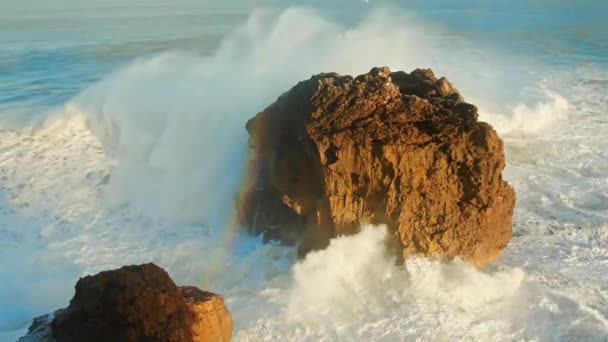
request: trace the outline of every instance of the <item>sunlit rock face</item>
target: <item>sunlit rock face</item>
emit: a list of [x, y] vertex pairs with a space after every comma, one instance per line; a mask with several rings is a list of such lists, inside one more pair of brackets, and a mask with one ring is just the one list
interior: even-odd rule
[[478, 120], [477, 107], [465, 102], [454, 86], [444, 78], [437, 79], [431, 70], [417, 69], [410, 73], [392, 72], [387, 68], [374, 68], [369, 73], [355, 78], [336, 74], [320, 74], [298, 84], [246, 124], [253, 154], [250, 170], [252, 187], [239, 198], [241, 221], [256, 233], [263, 233], [265, 238], [298, 244], [300, 255], [326, 246], [332, 237], [355, 232], [362, 223], [386, 224], [391, 230], [401, 255], [405, 257], [412, 254], [450, 258], [459, 256], [479, 266], [483, 266], [495, 259], [511, 238], [515, 192], [502, 178], [501, 173], [505, 166], [503, 144], [491, 126]]
[[192, 287], [178, 287], [163, 269], [153, 264], [145, 264], [137, 266], [126, 266], [116, 270], [102, 272], [96, 275], [82, 278], [76, 283], [76, 292], [68, 307], [35, 319], [28, 334], [19, 341], [174, 341], [229, 342], [232, 334], [232, 320], [221, 296]]

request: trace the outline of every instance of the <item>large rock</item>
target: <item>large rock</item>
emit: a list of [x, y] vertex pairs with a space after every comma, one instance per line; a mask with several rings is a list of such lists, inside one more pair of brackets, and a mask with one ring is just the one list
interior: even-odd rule
[[28, 334], [19, 341], [165, 341], [170, 342], [207, 341], [211, 342], [230, 341], [232, 330], [232, 320], [221, 296], [192, 287], [178, 287], [164, 270], [152, 263], [136, 266], [128, 266], [82, 278], [76, 283], [76, 292], [67, 308], [59, 310], [52, 314], [35, 319]]
[[240, 196], [241, 220], [255, 232], [264, 234], [265, 238], [299, 244], [300, 255], [326, 246], [331, 237], [355, 232], [361, 223], [384, 223], [391, 229], [404, 256], [415, 254], [450, 258], [458, 255], [482, 267], [496, 258], [511, 238], [515, 191], [500, 177], [505, 164], [502, 142], [490, 125], [478, 121], [477, 107], [465, 102], [453, 85], [444, 78], [436, 79], [432, 71], [418, 69], [409, 74], [404, 72], [392, 72], [387, 68], [373, 68], [370, 73], [355, 78], [336, 74], [320, 74], [298, 84], [247, 123], [253, 155], [249, 171], [251, 188]]

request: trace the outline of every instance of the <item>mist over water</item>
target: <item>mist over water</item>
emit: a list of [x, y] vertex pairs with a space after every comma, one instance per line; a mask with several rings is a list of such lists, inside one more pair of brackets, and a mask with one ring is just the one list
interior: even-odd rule
[[[118, 193], [128, 193], [129, 203], [149, 215], [159, 215], [166, 219], [201, 219], [226, 207], [239, 186], [240, 176], [246, 157], [244, 122], [275, 100], [277, 96], [298, 82], [320, 72], [333, 72], [356, 75], [367, 72], [371, 66], [387, 65], [397, 71], [433, 66], [438, 75], [448, 75], [466, 94], [484, 93], [483, 99], [471, 102], [481, 105], [483, 119], [492, 122], [501, 134], [534, 134], [567, 118], [568, 101], [557, 93], [543, 89], [527, 103], [515, 102], [504, 93], [499, 74], [494, 70], [504, 70], [510, 66], [489, 62], [484, 63], [467, 49], [461, 49], [458, 41], [403, 13], [399, 15], [391, 8], [382, 8], [372, 12], [357, 27], [347, 28], [327, 20], [311, 9], [291, 8], [278, 14], [261, 10], [255, 11], [244, 25], [222, 42], [218, 50], [208, 57], [176, 52], [171, 52], [138, 60], [88, 88], [68, 104], [70, 111], [81, 113], [89, 118], [92, 129], [116, 163], [108, 186]], [[214, 194], [229, 194], [224, 200], [207, 196], [211, 188]], [[501, 112], [484, 111], [485, 106]]]
[[[0, 339], [12, 340], [22, 334], [33, 317], [67, 305], [77, 277], [126, 264], [152, 261], [168, 269], [177, 283], [195, 285], [223, 294], [235, 320], [235, 341], [282, 340], [515, 340], [602, 340], [608, 333], [608, 181], [608, 155], [601, 146], [607, 127], [608, 68], [592, 59], [562, 68], [516, 51], [509, 56], [487, 45], [430, 20], [422, 13], [382, 5], [346, 20], [336, 19], [335, 12], [312, 8], [262, 9], [251, 11], [235, 6], [245, 22], [223, 34], [207, 53], [191, 49], [183, 41], [159, 54], [154, 47], [131, 60], [133, 44], [111, 47], [104, 41], [92, 50], [108, 49], [129, 59], [96, 64], [87, 52], [82, 73], [72, 74], [79, 93], [61, 90], [53, 102], [34, 96], [24, 103], [11, 95], [0, 103], [4, 128], [0, 132], [0, 170], [2, 196], [0, 205]], [[445, 263], [416, 258], [397, 268], [383, 248], [384, 228], [366, 226], [359, 235], [334, 240], [329, 248], [297, 262], [294, 249], [266, 244], [234, 229], [234, 195], [241, 185], [247, 154], [245, 122], [297, 82], [324, 71], [356, 75], [384, 65], [403, 71], [429, 67], [455, 84], [467, 101], [480, 106], [480, 118], [492, 124], [504, 139], [508, 162], [505, 176], [518, 192], [513, 241], [496, 264], [481, 272], [461, 261]], [[17, 84], [28, 83], [9, 72], [3, 78]], [[39, 117], [32, 126], [30, 114]]]

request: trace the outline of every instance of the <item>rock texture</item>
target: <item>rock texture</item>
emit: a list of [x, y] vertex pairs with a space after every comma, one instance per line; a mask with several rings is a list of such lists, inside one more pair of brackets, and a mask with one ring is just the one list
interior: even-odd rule
[[511, 238], [515, 191], [500, 177], [505, 164], [502, 142], [490, 125], [478, 121], [477, 107], [465, 102], [454, 86], [444, 78], [437, 79], [431, 70], [417, 69], [410, 73], [392, 72], [387, 68], [374, 68], [369, 73], [355, 78], [336, 74], [320, 74], [300, 83], [247, 123], [253, 155], [250, 168], [251, 188], [240, 197], [241, 220], [255, 232], [264, 234], [265, 238], [299, 244], [300, 255], [326, 246], [331, 237], [355, 232], [361, 223], [385, 224], [391, 229], [403, 255], [417, 254], [450, 258], [458, 255], [482, 267], [495, 259]]
[[230, 341], [232, 330], [232, 320], [221, 296], [192, 287], [178, 287], [164, 270], [152, 263], [136, 266], [126, 266], [121, 269], [103, 272], [96, 275], [82, 278], [76, 283], [76, 292], [67, 308], [59, 310], [52, 314], [35, 319], [28, 334], [19, 341], [168, 341], [183, 342], [194, 341], [225, 342]]

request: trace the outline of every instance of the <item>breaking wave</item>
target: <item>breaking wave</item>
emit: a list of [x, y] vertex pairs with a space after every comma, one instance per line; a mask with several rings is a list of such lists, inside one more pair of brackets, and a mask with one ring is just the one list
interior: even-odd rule
[[[505, 78], [515, 68], [538, 68], [524, 57], [497, 58], [470, 43], [394, 8], [377, 9], [353, 27], [338, 24], [308, 9], [294, 8], [281, 12], [255, 11], [243, 26], [227, 37], [213, 55], [204, 56], [191, 52], [173, 52], [142, 58], [106, 77], [85, 90], [38, 127], [0, 131], [0, 175], [4, 181], [0, 238], [0, 278], [7, 281], [0, 290], [0, 330], [24, 329], [32, 317], [66, 305], [77, 276], [130, 263], [153, 261], [168, 269], [177, 282], [195, 284], [224, 294], [236, 324], [235, 339], [242, 341], [275, 340], [353, 340], [464, 339], [489, 340], [577, 338], [595, 338], [608, 331], [607, 314], [600, 306], [607, 297], [599, 286], [589, 301], [553, 289], [580, 291], [588, 285], [577, 285], [549, 278], [535, 260], [524, 260], [543, 239], [535, 237], [516, 239], [510, 253], [489, 270], [481, 271], [459, 260], [448, 263], [416, 258], [398, 267], [382, 247], [386, 232], [382, 227], [365, 227], [359, 235], [334, 239], [327, 250], [316, 252], [297, 263], [293, 249], [263, 244], [256, 238], [225, 230], [233, 216], [233, 196], [241, 185], [242, 167], [247, 158], [245, 121], [299, 81], [321, 72], [360, 74], [379, 64], [406, 71], [427, 66], [457, 85], [467, 100], [480, 105], [481, 119], [491, 122], [502, 135], [526, 145], [530, 137], [576, 119], [571, 98], [543, 85], [543, 79], [524, 78], [516, 81], [534, 89], [523, 102], [512, 91], [505, 91]], [[539, 155], [522, 154], [518, 162], [527, 166], [508, 173], [517, 187], [531, 192], [518, 207], [516, 229], [533, 223], [544, 229], [551, 225], [524, 207], [543, 208], [543, 201], [556, 201], [551, 189], [537, 197], [544, 186], [535, 187], [527, 165]], [[608, 249], [604, 226], [599, 226], [604, 238], [580, 258], [602, 259]], [[579, 245], [586, 241], [575, 227], [564, 227]]]
[[[336, 72], [355, 75], [367, 72], [373, 66], [389, 65], [393, 70], [412, 70], [418, 67], [432, 67], [438, 75], [445, 75], [461, 88], [464, 94], [483, 94], [482, 108], [481, 117], [494, 125], [500, 133], [509, 134], [542, 132], [544, 127], [567, 118], [568, 101], [556, 93], [547, 91], [539, 94], [536, 104], [516, 104], [512, 98], [505, 98], [496, 71], [510, 67], [476, 57], [475, 51], [463, 48], [465, 43], [407, 15], [387, 9], [377, 10], [355, 27], [340, 26], [307, 9], [293, 8], [279, 14], [259, 10], [253, 13], [249, 20], [225, 41], [213, 55], [207, 56], [175, 52], [142, 59], [96, 83], [68, 104], [68, 112], [84, 113], [89, 118], [92, 129], [115, 162], [109, 186], [119, 200], [125, 200], [146, 214], [169, 219], [201, 219], [201, 215], [221, 211], [231, 200], [230, 194], [239, 186], [239, 173], [246, 154], [244, 122], [273, 101], [297, 82], [320, 72]], [[502, 108], [503, 112], [484, 112], [483, 103]], [[211, 198], [206, 194], [210, 192], [219, 195], [226, 194], [225, 198]]]

